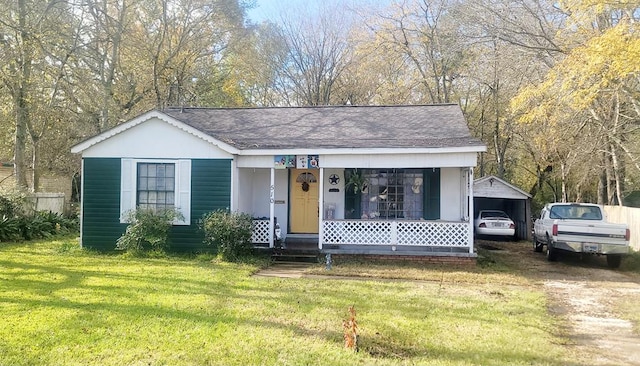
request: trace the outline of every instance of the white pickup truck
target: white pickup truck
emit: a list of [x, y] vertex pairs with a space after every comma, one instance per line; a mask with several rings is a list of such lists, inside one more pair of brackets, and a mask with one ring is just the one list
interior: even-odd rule
[[535, 221], [534, 226], [533, 244], [535, 252], [542, 252], [545, 244], [547, 248], [547, 260], [556, 261], [559, 251], [588, 254], [606, 255], [608, 267], [615, 268], [620, 266], [622, 256], [629, 253], [629, 244], [630, 232], [626, 224], [614, 224], [606, 222], [604, 213], [601, 207], [595, 204], [575, 203], [552, 203], [546, 205], [541, 212], [540, 218]]

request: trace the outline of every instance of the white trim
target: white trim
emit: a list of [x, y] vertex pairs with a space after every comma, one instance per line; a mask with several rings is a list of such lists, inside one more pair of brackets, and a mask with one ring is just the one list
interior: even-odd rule
[[318, 248], [322, 251], [323, 233], [324, 207], [324, 168], [320, 168], [319, 175], [319, 185], [318, 208]]
[[191, 224], [191, 160], [185, 159], [134, 159], [122, 158], [121, 163], [120, 223], [129, 223], [127, 217], [128, 213], [136, 208], [137, 204], [136, 200], [137, 192], [137, 167], [138, 163], [157, 163], [174, 164], [175, 168], [174, 189], [174, 207], [183, 215], [183, 219], [174, 221], [173, 225], [183, 225], [187, 226]]
[[[239, 150], [236, 154], [242, 156], [262, 156], [285, 155], [367, 155], [378, 154], [382, 155], [403, 154], [415, 154], [454, 153], [473, 153], [486, 152], [486, 146], [476, 145], [478, 146], [454, 147], [426, 148], [407, 148], [403, 147], [393, 148], [322, 148], [312, 149], [308, 148], [290, 149], [255, 149]], [[321, 159], [320, 165], [323, 163]]]
[[174, 185], [175, 192], [174, 196], [175, 208], [183, 215], [183, 219], [174, 221], [174, 225], [191, 225], [191, 160], [186, 159], [182, 159], [175, 162], [176, 169], [175, 173], [175, 187]]
[[80, 153], [101, 142], [147, 121], [153, 118], [156, 118], [212, 144], [217, 146], [224, 151], [231, 154], [238, 154], [239, 150], [232, 146], [216, 139], [207, 134], [200, 131], [188, 125], [165, 114], [154, 110], [141, 115], [129, 121], [119, 125], [100, 134], [82, 142], [72, 147], [71, 153]]
[[121, 161], [121, 171], [120, 206], [120, 223], [130, 223], [127, 217], [128, 213], [135, 209], [136, 205], [136, 197], [135, 193], [137, 189], [136, 176], [136, 162], [132, 159], [127, 159], [123, 158]]
[[272, 167], [270, 170], [270, 183], [269, 187], [270, 191], [269, 196], [270, 194], [269, 219], [270, 222], [269, 227], [269, 247], [274, 249], [274, 239], [275, 221], [275, 168]]
[[468, 196], [468, 201], [469, 211], [468, 215], [469, 227], [468, 239], [469, 245], [469, 253], [473, 254], [474, 250], [474, 219], [473, 192], [474, 178], [473, 180], [474, 168], [469, 166], [468, 171], [468, 183], [467, 183], [469, 195]]
[[[528, 193], [517, 187], [509, 183], [504, 180], [492, 175], [490, 175], [478, 179], [473, 182], [473, 184], [479, 184], [492, 179], [500, 182], [508, 187], [525, 196], [529, 198], [533, 197]], [[485, 196], [477, 196], [480, 197], [487, 197]], [[488, 197], [491, 198], [493, 197]]]

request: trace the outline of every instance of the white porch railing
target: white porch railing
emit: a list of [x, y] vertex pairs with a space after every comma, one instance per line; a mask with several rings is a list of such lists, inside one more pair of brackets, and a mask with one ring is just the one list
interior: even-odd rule
[[324, 220], [323, 225], [323, 244], [332, 245], [350, 244], [357, 245], [397, 245], [418, 246], [469, 247], [469, 223], [463, 222], [419, 221], [358, 220]]
[[269, 235], [270, 219], [253, 219], [253, 230], [251, 240], [253, 244], [269, 244], [270, 237]]

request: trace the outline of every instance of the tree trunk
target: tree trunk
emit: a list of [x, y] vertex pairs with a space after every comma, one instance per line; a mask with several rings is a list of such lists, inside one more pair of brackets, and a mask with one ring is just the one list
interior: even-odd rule
[[15, 103], [16, 109], [16, 121], [14, 155], [14, 173], [17, 187], [24, 189], [28, 187], [26, 171], [25, 157], [27, 130], [27, 122], [29, 118], [29, 112], [26, 99], [25, 92], [22, 85], [19, 84]]
[[26, 28], [26, 18], [27, 14], [26, 5], [26, 0], [18, 0], [18, 10], [21, 45], [22, 43], [21, 58], [18, 64], [19, 79], [16, 83], [16, 89], [14, 93], [14, 99], [16, 111], [15, 127], [14, 166], [14, 172], [16, 180], [16, 185], [20, 188], [28, 188], [25, 157], [27, 133], [30, 118], [29, 101], [29, 87], [32, 67], [33, 53], [30, 36]]
[[39, 145], [39, 138], [32, 136], [31, 140], [32, 140], [32, 186], [31, 191], [36, 193], [39, 189], [39, 182], [40, 178], [39, 163], [40, 156]]
[[605, 204], [606, 190], [606, 175], [603, 171], [599, 176], [598, 182], [597, 201], [598, 204], [603, 205]]
[[612, 164], [612, 168], [615, 187], [615, 193], [614, 197], [615, 201], [615, 204], [622, 206], [623, 202], [622, 197], [622, 191], [621, 182], [623, 179], [621, 172], [620, 166], [616, 149], [614, 145], [610, 143], [611, 158]]
[[606, 203], [607, 193], [606, 188], [607, 190], [607, 182], [606, 165], [607, 155], [605, 152], [601, 152], [600, 155], [601, 166], [602, 170], [600, 172], [598, 179], [597, 203], [601, 205], [605, 205]]
[[566, 202], [568, 201], [566, 176], [566, 168], [564, 163], [561, 163], [560, 168], [561, 166], [561, 202]]

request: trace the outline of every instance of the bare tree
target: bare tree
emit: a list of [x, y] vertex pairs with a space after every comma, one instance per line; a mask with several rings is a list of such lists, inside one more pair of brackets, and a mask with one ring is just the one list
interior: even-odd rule
[[345, 12], [334, 6], [328, 6], [317, 10], [319, 12], [313, 17], [301, 17], [299, 12], [295, 17], [291, 14], [283, 14], [279, 34], [286, 46], [286, 53], [282, 59], [276, 60], [283, 66], [280, 71], [282, 82], [289, 86], [293, 94], [288, 103], [298, 105], [327, 105], [332, 103], [337, 80], [341, 77], [351, 59], [351, 54], [347, 42], [347, 36], [350, 22]]
[[3, 85], [12, 97], [13, 104], [15, 133], [14, 144], [14, 171], [17, 187], [28, 188], [27, 173], [28, 168], [27, 155], [30, 148], [32, 173], [30, 190], [37, 190], [39, 181], [40, 142], [52, 121], [56, 119], [54, 109], [60, 102], [67, 72], [69, 59], [75, 54], [79, 46], [78, 26], [80, 14], [76, 12], [78, 4], [72, 1], [64, 2], [55, 1], [43, 2], [20, 0], [0, 10], [0, 25], [2, 61], [0, 65], [0, 75]]

